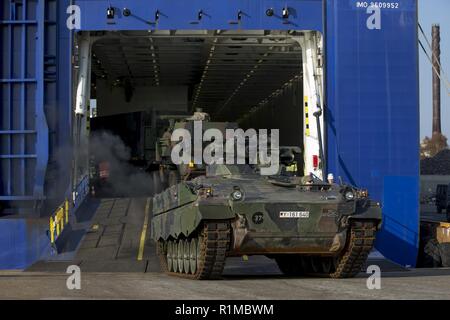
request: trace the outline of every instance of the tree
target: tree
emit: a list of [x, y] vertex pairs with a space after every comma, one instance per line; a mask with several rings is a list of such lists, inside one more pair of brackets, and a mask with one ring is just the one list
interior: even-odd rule
[[429, 137], [425, 137], [422, 143], [421, 144], [420, 151], [420, 155], [421, 159], [432, 157], [434, 157], [436, 154], [445, 149], [448, 148], [447, 139], [443, 134], [439, 133], [433, 133], [431, 140]]

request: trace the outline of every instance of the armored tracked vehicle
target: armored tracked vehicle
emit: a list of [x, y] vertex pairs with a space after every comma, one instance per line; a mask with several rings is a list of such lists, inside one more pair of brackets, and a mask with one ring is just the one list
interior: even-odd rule
[[227, 257], [249, 255], [264, 255], [275, 260], [282, 272], [287, 275], [315, 275], [337, 278], [353, 277], [361, 270], [373, 245], [376, 233], [381, 223], [381, 206], [369, 198], [367, 192], [347, 185], [324, 182], [316, 177], [277, 176], [265, 177], [260, 175], [255, 168], [248, 165], [212, 165], [207, 167], [206, 174], [174, 185], [153, 198], [152, 237], [158, 244], [158, 253], [162, 267], [167, 273], [194, 279], [215, 279], [220, 277]]

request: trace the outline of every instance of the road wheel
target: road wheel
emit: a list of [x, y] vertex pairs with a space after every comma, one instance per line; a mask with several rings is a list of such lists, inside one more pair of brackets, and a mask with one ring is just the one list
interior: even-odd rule
[[337, 259], [333, 257], [323, 257], [321, 260], [321, 268], [323, 273], [328, 274], [332, 273], [334, 269], [335, 271], [336, 269], [336, 265]]
[[[192, 235], [190, 240], [183, 240], [173, 241], [170, 250], [166, 244], [165, 246], [163, 241], [159, 242], [164, 245], [159, 246], [157, 251], [162, 268], [166, 272], [175, 273], [179, 276], [198, 280], [205, 279], [217, 279], [221, 276], [225, 263], [227, 251], [229, 247], [231, 230], [229, 221], [215, 221], [213, 222], [205, 222], [196, 234]], [[168, 264], [169, 256], [167, 250], [172, 252], [172, 272], [168, 268]]]
[[440, 245], [439, 243], [439, 248], [441, 259], [442, 268], [443, 267], [450, 267], [450, 243], [441, 243]]
[[288, 276], [298, 276], [304, 274], [304, 271], [301, 259], [302, 259], [300, 256], [296, 255], [281, 255], [274, 258], [279, 268], [282, 273]]
[[197, 254], [198, 240], [199, 239], [195, 238], [190, 241], [189, 259], [190, 265], [190, 272], [191, 274], [195, 274], [197, 270]]
[[204, 242], [203, 236], [201, 235], [196, 239], [197, 241], [197, 247], [196, 256], [197, 266], [197, 270], [201, 268], [201, 265], [203, 257], [202, 250], [202, 246]]
[[450, 243], [442, 243], [440, 244], [439, 245], [439, 250], [441, 254], [441, 262], [443, 267], [446, 268], [450, 268]]
[[184, 267], [183, 258], [184, 244], [185, 240], [180, 240], [178, 244], [177, 253], [178, 267], [178, 271], [179, 273], [183, 273]]
[[188, 240], [184, 240], [183, 259], [184, 269], [184, 273], [189, 274], [190, 272], [190, 243]]
[[173, 241], [168, 241], [167, 244], [167, 255], [166, 253], [167, 259], [167, 268], [169, 272], [172, 272], [173, 270]]
[[163, 272], [167, 272], [169, 271], [168, 269], [167, 256], [168, 244], [166, 241], [160, 240], [156, 242], [156, 249], [158, 257], [159, 257], [161, 269]]
[[425, 244], [424, 248], [424, 252], [423, 265], [425, 267], [433, 267], [433, 268], [442, 266], [441, 258], [441, 254], [438, 241], [435, 239], [429, 239]]
[[173, 267], [173, 272], [177, 272], [178, 270], [178, 250], [179, 242], [174, 242], [173, 247], [173, 256], [172, 254], [173, 263], [172, 261]]

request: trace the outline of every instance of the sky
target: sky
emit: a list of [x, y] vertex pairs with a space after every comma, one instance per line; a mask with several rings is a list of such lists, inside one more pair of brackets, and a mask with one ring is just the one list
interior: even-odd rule
[[[419, 0], [419, 22], [424, 30], [431, 43], [431, 28], [433, 23], [440, 24], [441, 30], [441, 64], [443, 69], [450, 81], [450, 0]], [[422, 140], [426, 136], [431, 136], [432, 126], [432, 68], [428, 59], [421, 48], [419, 46], [420, 64], [420, 110], [421, 114], [420, 125], [420, 135]], [[442, 128], [443, 134], [449, 138], [450, 145], [450, 96], [445, 89], [444, 84], [444, 80], [441, 83], [441, 106]], [[422, 41], [423, 45], [427, 48], [425, 41]], [[424, 39], [421, 35], [419, 38]]]

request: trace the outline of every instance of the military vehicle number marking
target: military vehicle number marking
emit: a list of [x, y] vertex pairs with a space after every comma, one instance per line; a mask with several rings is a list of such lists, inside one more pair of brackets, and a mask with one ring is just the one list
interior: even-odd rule
[[258, 213], [253, 214], [252, 219], [252, 220], [255, 224], [259, 224], [263, 223], [264, 220], [263, 215], [264, 217], [263, 213], [258, 212]]
[[309, 218], [310, 216], [310, 212], [308, 211], [281, 211], [280, 214], [280, 218]]

